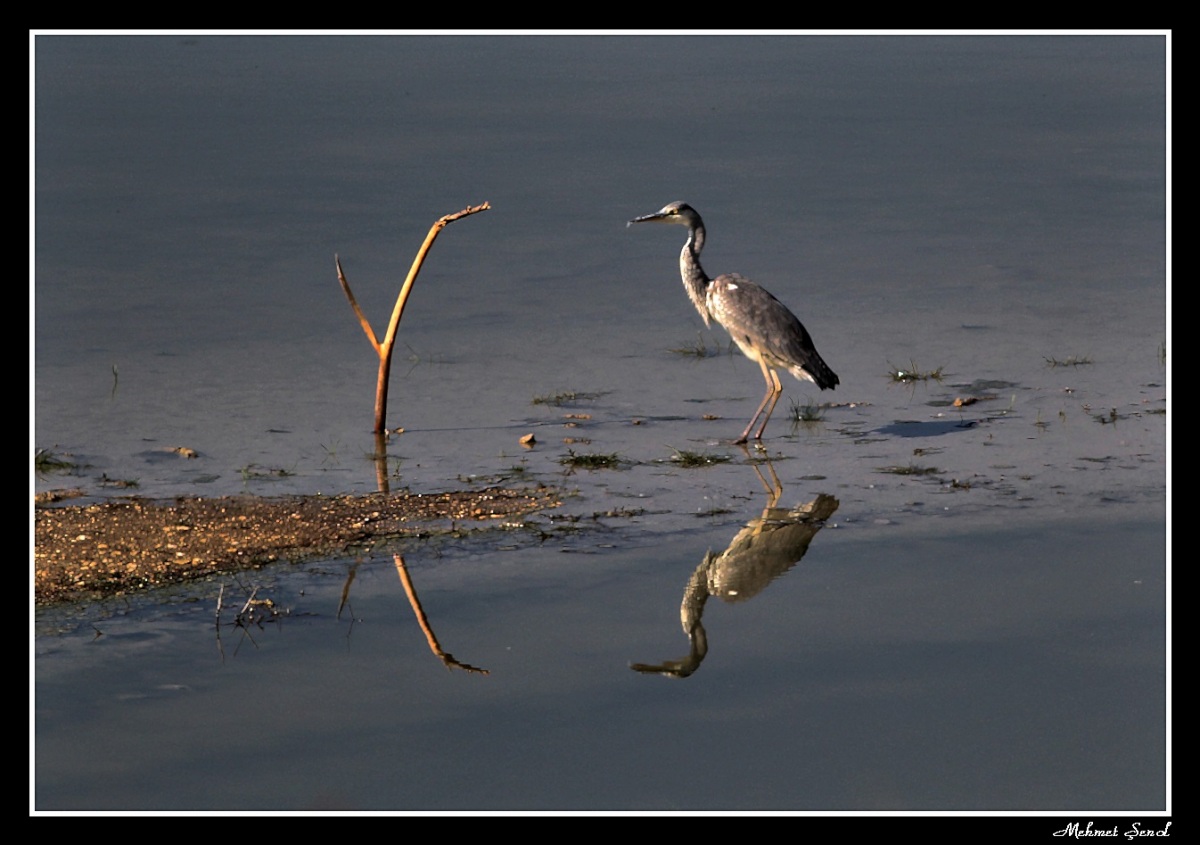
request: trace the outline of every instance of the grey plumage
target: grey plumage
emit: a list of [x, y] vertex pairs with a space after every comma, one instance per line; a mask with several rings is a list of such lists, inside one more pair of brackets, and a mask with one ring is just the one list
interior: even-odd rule
[[759, 363], [767, 388], [766, 394], [737, 443], [745, 443], [760, 416], [763, 421], [754, 436], [759, 441], [783, 389], [776, 371], [782, 368], [798, 379], [810, 381], [822, 390], [835, 388], [841, 381], [820, 356], [808, 332], [793, 313], [767, 290], [739, 274], [731, 273], [709, 278], [700, 264], [699, 257], [707, 234], [701, 216], [687, 203], [675, 202], [654, 213], [635, 218], [627, 223], [657, 222], [683, 225], [688, 228], [688, 239], [680, 253], [680, 269], [685, 291], [708, 327], [713, 320], [727, 330], [735, 344], [749, 358]]

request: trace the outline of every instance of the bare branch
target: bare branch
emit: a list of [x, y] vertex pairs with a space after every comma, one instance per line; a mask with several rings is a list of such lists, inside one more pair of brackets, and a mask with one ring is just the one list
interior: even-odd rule
[[466, 208], [458, 212], [444, 216], [434, 223], [416, 256], [398, 297], [382, 346], [385, 351], [390, 351], [409, 294], [427, 254], [440, 231], [449, 223], [478, 212], [490, 209], [490, 204], [486, 201], [480, 205]]
[[335, 253], [335, 263], [337, 268], [338, 278], [342, 288], [360, 322], [369, 340], [372, 344], [377, 354], [381, 354], [380, 344], [369, 322], [365, 316], [352, 293], [344, 274], [338, 257]]
[[377, 382], [374, 431], [378, 434], [385, 431], [385, 422], [391, 359], [397, 329], [413, 285], [427, 254], [438, 234], [446, 225], [467, 216], [490, 209], [490, 204], [486, 201], [480, 205], [467, 207], [458, 212], [444, 216], [434, 223], [420, 248], [400, 291], [383, 342], [378, 339], [352, 293], [341, 266], [339, 258], [335, 255], [335, 261], [341, 286], [365, 333], [372, 344], [380, 360]]

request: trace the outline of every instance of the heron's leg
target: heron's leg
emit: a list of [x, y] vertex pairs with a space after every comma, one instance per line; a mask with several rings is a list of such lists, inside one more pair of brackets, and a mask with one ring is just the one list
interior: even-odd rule
[[773, 385], [770, 402], [755, 437], [756, 440], [761, 440], [767, 424], [782, 393], [783, 388], [777, 373], [773, 369], [769, 371]]
[[[746, 428], [734, 444], [745, 444], [751, 431], [766, 407], [771, 403], [771, 410], [773, 410], [774, 404], [782, 390], [782, 386], [778, 378], [760, 358], [759, 362], [766, 384], [766, 392], [761, 402]], [[761, 439], [763, 427], [765, 429], [766, 419], [755, 438]], [[769, 419], [770, 411], [768, 411], [767, 418]]]

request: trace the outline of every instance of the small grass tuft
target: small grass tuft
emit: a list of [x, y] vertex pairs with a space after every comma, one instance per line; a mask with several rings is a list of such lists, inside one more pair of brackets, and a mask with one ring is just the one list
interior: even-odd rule
[[932, 380], [941, 382], [943, 378], [943, 366], [931, 371], [921, 371], [914, 362], [910, 361], [909, 368], [898, 368], [888, 363], [888, 375], [894, 381], [900, 383], [912, 383], [918, 381]]
[[722, 349], [720, 345], [716, 343], [710, 348], [704, 338], [703, 334], [698, 332], [696, 343], [686, 343], [668, 350], [674, 354], [699, 358], [714, 357], [726, 353], [729, 349]]
[[732, 459], [726, 455], [716, 455], [676, 449], [674, 456], [670, 459], [682, 467], [692, 468], [709, 466], [728, 462]]
[[46, 449], [36, 449], [35, 454], [35, 469], [39, 474], [68, 473], [78, 468], [77, 464], [57, 455]]
[[559, 459], [559, 464], [575, 469], [618, 469], [622, 462], [619, 456], [615, 453], [576, 454], [573, 450], [568, 450], [568, 456]]
[[794, 422], [799, 423], [814, 423], [822, 420], [824, 413], [824, 407], [810, 400], [802, 405], [794, 399], [791, 399], [790, 419]]

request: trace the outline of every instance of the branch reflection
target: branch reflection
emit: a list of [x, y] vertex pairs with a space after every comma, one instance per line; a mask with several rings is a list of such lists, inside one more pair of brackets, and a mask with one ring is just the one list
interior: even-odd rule
[[[443, 649], [424, 610], [402, 555], [398, 553], [393, 553], [394, 565], [415, 617], [425, 637], [432, 654], [449, 669], [459, 669], [469, 673], [487, 675], [490, 671], [458, 660]], [[387, 453], [388, 436], [386, 432], [376, 432], [375, 437], [376, 450], [374, 457], [377, 481], [379, 491], [386, 494], [390, 492]], [[339, 618], [349, 599], [350, 586], [353, 582], [358, 564], [352, 567], [344, 584], [338, 610]]]

